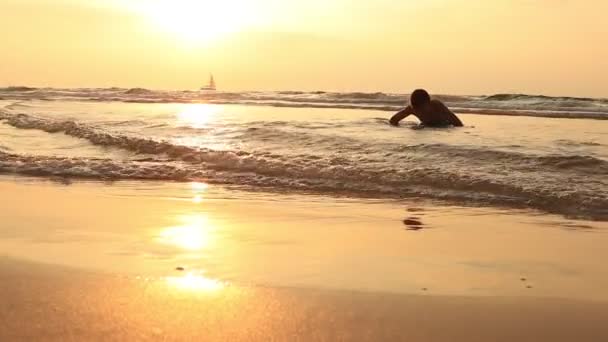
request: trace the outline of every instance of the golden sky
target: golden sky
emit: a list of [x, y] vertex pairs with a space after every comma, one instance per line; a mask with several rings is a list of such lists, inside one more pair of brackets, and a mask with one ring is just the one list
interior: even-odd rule
[[0, 0], [0, 85], [21, 85], [71, 87], [141, 87], [167, 89], [192, 89], [206, 83], [209, 71], [215, 73], [221, 90], [314, 90], [407, 92], [416, 87], [424, 87], [435, 93], [466, 94], [486, 94], [503, 92], [608, 97], [608, 1], [600, 0], [256, 0]]

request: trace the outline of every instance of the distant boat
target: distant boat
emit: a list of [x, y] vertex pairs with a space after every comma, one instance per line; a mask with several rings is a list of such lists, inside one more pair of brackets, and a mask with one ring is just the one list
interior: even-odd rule
[[214, 77], [211, 73], [208, 85], [206, 85], [200, 88], [201, 91], [216, 91], [216, 83], [214, 79]]

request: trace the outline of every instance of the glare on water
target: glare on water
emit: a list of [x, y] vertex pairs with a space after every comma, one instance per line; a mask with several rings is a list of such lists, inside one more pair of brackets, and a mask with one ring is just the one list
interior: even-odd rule
[[202, 214], [192, 214], [190, 215], [186, 215], [179, 218], [180, 224], [176, 226], [169, 227], [160, 232], [158, 239], [161, 243], [174, 246], [189, 251], [200, 251], [209, 245], [213, 239], [213, 233], [215, 228], [209, 221], [207, 217]]
[[177, 119], [179, 124], [184, 126], [188, 126], [194, 128], [205, 128], [213, 119], [216, 115], [219, 107], [215, 105], [203, 104], [185, 104], [177, 113]]
[[178, 290], [182, 290], [206, 292], [221, 290], [225, 285], [223, 282], [205, 276], [203, 272], [190, 272], [185, 275], [177, 277], [167, 277], [166, 281], [169, 286]]

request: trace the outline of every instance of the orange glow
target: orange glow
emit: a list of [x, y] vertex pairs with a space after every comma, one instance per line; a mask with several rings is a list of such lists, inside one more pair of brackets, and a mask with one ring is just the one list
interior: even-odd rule
[[199, 291], [203, 292], [207, 292], [216, 291], [221, 289], [225, 287], [225, 284], [215, 279], [208, 278], [201, 272], [190, 272], [184, 276], [176, 277], [167, 277], [166, 280], [169, 285], [179, 290]]
[[607, 97], [608, 44], [604, 44], [606, 35], [605, 15], [608, 11], [608, 0], [568, 1], [497, 0], [489, 1], [459, 0], [289, 0], [0, 0], [0, 21], [8, 28], [27, 27], [23, 30], [0, 30], [2, 45], [0, 65], [4, 65], [0, 86], [19, 85], [63, 87], [141, 87], [153, 89], [197, 89], [207, 81], [210, 71], [216, 76], [223, 91], [256, 90], [302, 90], [407, 92], [416, 87], [423, 87], [436, 94], [468, 94], [517, 93], [595, 97]]
[[198, 192], [203, 192], [207, 190], [208, 188], [208, 184], [200, 182], [193, 182], [191, 183], [190, 183], [192, 190]]
[[194, 128], [205, 128], [213, 119], [217, 113], [219, 107], [215, 105], [203, 104], [188, 104], [183, 106], [181, 110], [178, 112], [177, 117], [179, 125], [186, 126]]
[[199, 214], [197, 215], [189, 215], [181, 217], [180, 220], [183, 224], [167, 228], [160, 233], [158, 239], [161, 243], [175, 246], [188, 251], [199, 251], [208, 246], [212, 241], [215, 228], [209, 221], [207, 217]]
[[178, 38], [191, 43], [198, 43], [211, 41], [222, 37], [227, 34], [241, 30], [254, 19], [255, 11], [250, 1], [240, 0], [150, 0], [141, 3], [138, 7], [139, 12], [159, 27], [174, 34]]
[[204, 199], [204, 195], [203, 197], [204, 192], [208, 189], [208, 185], [205, 183], [197, 182], [193, 182], [189, 185], [191, 185], [192, 192], [194, 193], [192, 200], [193, 203], [198, 204], [202, 203]]

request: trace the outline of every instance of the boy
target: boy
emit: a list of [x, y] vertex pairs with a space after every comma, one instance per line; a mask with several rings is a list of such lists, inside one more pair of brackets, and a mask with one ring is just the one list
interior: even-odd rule
[[390, 124], [394, 126], [398, 126], [400, 121], [410, 115], [414, 115], [421, 121], [421, 125], [432, 127], [444, 127], [448, 126], [461, 127], [464, 125], [457, 116], [444, 105], [441, 101], [432, 99], [426, 90], [418, 89], [411, 94], [409, 106], [395, 114], [390, 120]]

